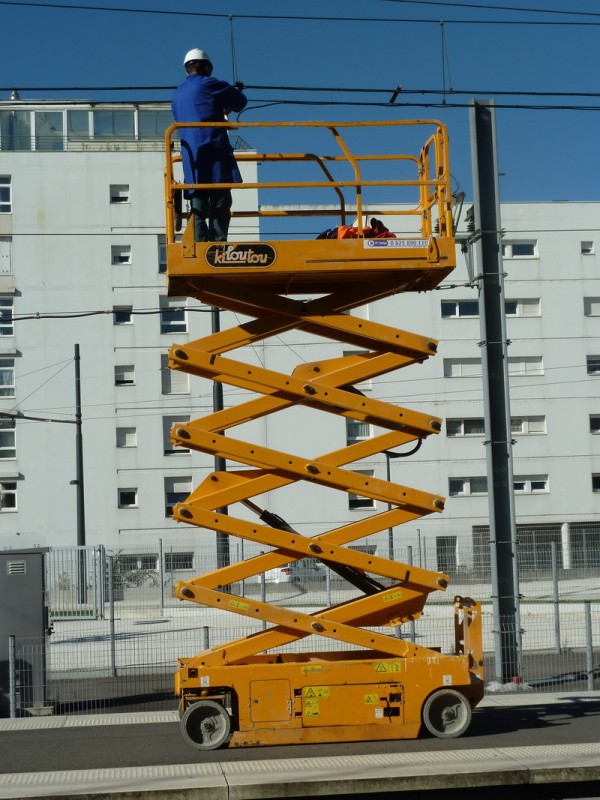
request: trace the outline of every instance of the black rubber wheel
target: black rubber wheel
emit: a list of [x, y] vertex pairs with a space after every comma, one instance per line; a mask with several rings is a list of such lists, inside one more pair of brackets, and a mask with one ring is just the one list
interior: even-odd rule
[[422, 713], [423, 723], [428, 731], [437, 738], [455, 738], [461, 736], [469, 727], [472, 715], [470, 703], [460, 692], [452, 689], [439, 689], [429, 696], [423, 706]]
[[228, 739], [231, 727], [231, 720], [225, 708], [217, 702], [209, 700], [200, 700], [190, 705], [183, 715], [181, 722], [182, 734], [187, 743], [195, 749], [204, 750], [212, 750], [221, 747]]

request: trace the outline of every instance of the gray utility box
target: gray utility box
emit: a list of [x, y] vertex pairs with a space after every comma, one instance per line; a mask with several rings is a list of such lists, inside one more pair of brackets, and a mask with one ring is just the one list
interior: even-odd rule
[[[49, 713], [46, 700], [46, 655], [49, 620], [45, 583], [45, 556], [47, 548], [0, 551], [0, 717], [19, 716]], [[14, 656], [11, 660], [11, 649]]]

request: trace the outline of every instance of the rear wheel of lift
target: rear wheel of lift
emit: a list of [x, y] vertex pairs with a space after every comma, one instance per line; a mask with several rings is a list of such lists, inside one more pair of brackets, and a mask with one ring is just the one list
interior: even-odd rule
[[196, 749], [203, 750], [211, 750], [219, 748], [227, 741], [231, 727], [231, 720], [225, 708], [217, 702], [209, 700], [201, 700], [191, 704], [184, 713], [181, 722], [182, 734], [187, 743]]
[[424, 725], [431, 734], [439, 738], [453, 738], [461, 736], [469, 727], [472, 715], [470, 703], [460, 692], [450, 689], [440, 689], [430, 695], [423, 706], [422, 715]]

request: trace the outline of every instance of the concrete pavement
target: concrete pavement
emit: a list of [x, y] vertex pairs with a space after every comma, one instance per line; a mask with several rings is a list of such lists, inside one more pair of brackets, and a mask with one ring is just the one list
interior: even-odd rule
[[[266, 798], [366, 795], [408, 792], [437, 797], [436, 792], [460, 791], [473, 797], [492, 797], [494, 791], [501, 789], [515, 798], [600, 796], [600, 791], [581, 794], [585, 787], [600, 786], [600, 742], [574, 744], [544, 745], [416, 752], [376, 753], [302, 758], [302, 746], [298, 747], [298, 757], [257, 760], [244, 759], [245, 750], [235, 751], [239, 759], [202, 763], [82, 770], [5, 773], [0, 776], [0, 798], [77, 798], [104, 797], [143, 800], [181, 799], [224, 800], [256, 800]], [[0, 720], [0, 733], [49, 729], [153, 724], [178, 721], [177, 712], [161, 712]], [[574, 712], [584, 712], [586, 704], [599, 706], [600, 692], [585, 692], [574, 695], [525, 693], [486, 696], [480, 707], [519, 711], [529, 706], [573, 705]], [[554, 786], [562, 786], [560, 793], [555, 793]], [[32, 753], [32, 768], [36, 754]]]

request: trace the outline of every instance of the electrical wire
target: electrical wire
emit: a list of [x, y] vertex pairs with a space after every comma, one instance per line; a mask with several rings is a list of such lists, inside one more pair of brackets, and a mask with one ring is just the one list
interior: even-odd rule
[[594, 12], [536, 8], [481, 4], [477, 3], [470, 3], [452, 2], [441, 0], [380, 0], [380, 2], [388, 2], [396, 4], [411, 5], [444, 7], [453, 8], [460, 8], [490, 10], [498, 10], [524, 13], [565, 15], [576, 16], [587, 16], [600, 17], [600, 12]]
[[[443, 88], [417, 88], [411, 89], [403, 86], [397, 96], [416, 95], [425, 96], [429, 95], [460, 96], [527, 97], [549, 97], [600, 98], [600, 92], [541, 90], [503, 89], [457, 89], [443, 85]], [[290, 93], [294, 92], [344, 94], [381, 94], [388, 98], [399, 90], [397, 86], [393, 88], [310, 86], [300, 86], [245, 84], [245, 91], [273, 91]], [[172, 91], [177, 87], [173, 85], [99, 86], [18, 86], [20, 92], [47, 92], [130, 91]], [[0, 91], [8, 92], [14, 89], [14, 83], [9, 86], [0, 86]], [[388, 107], [395, 107], [399, 105], [396, 101], [392, 104], [387, 100], [379, 104]], [[39, 104], [40, 100], [20, 100], [26, 104]], [[286, 101], [276, 99], [265, 101], [271, 104], [281, 103]], [[140, 101], [147, 104], [167, 102], [166, 101]], [[117, 104], [121, 102], [131, 104], [131, 101], [115, 101]], [[344, 105], [344, 100], [336, 103]]]
[[[84, 6], [61, 3], [43, 3], [20, 0], [0, 0], [0, 6], [7, 6], [75, 11], [100, 12], [154, 15], [229, 19], [234, 17], [240, 19], [279, 21], [331, 22], [340, 25], [340, 16], [294, 15], [238, 13], [234, 15], [226, 13], [199, 11], [185, 11], [138, 8], [125, 8], [106, 6]], [[482, 20], [467, 18], [444, 20], [450, 24], [501, 25], [542, 25], [581, 26], [600, 25], [592, 20], [579, 21], [567, 19], [558, 21], [542, 19], [531, 20], [509, 19], [486, 19]], [[490, 7], [484, 5], [434, 2], [430, 5], [444, 5], [449, 7], [485, 10], [504, 10], [525, 13], [543, 13], [572, 16], [598, 17], [600, 13], [588, 12], [549, 10], [505, 7], [500, 6]], [[439, 24], [439, 19], [409, 18], [390, 18], [366, 15], [361, 17], [344, 17], [344, 22], [359, 23], [363, 26], [370, 23], [375, 24]], [[417, 0], [410, 0], [414, 4], [419, 4]]]

